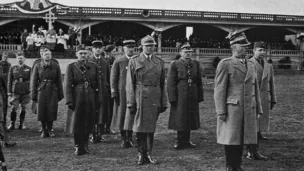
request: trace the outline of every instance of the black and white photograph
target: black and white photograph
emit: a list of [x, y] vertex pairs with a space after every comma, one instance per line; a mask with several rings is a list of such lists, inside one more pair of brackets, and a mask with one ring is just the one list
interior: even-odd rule
[[109, 1], [93, 0], [0, 0], [0, 171], [304, 171], [304, 64], [304, 0], [217, 0], [211, 1], [203, 0], [171, 1], [113, 0]]

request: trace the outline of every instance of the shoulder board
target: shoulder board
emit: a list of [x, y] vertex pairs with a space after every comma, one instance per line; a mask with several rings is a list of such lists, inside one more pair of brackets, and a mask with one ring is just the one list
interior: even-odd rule
[[222, 62], [230, 60], [233, 58], [229, 57], [227, 58], [225, 58], [220, 61], [224, 61]]
[[139, 57], [139, 55], [135, 55], [131, 57], [131, 59]]
[[252, 63], [255, 63], [253, 61], [249, 59], [250, 60], [246, 60]]
[[160, 56], [156, 55], [154, 56], [158, 58], [162, 60], [163, 60]]
[[169, 63], [172, 64], [177, 60], [174, 60]]

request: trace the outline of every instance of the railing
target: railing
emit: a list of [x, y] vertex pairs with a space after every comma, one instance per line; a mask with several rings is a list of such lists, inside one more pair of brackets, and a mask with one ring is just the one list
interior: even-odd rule
[[[174, 18], [189, 19], [206, 20], [241, 21], [251, 22], [282, 23], [288, 23], [290, 24], [295, 23], [299, 24], [300, 23], [304, 23], [304, 16], [279, 15], [266, 14], [240, 13], [219, 12], [197, 11], [172, 10], [145, 9], [118, 8], [92, 7], [70, 7], [67, 11], [67, 13], [62, 15], [73, 16], [73, 15], [78, 16], [84, 15], [89, 16], [103, 16], [126, 17], [133, 17], [156, 18]], [[18, 13], [23, 14], [15, 8], [1, 7], [0, 9], [0, 13], [14, 13], [12, 14]], [[59, 8], [55, 10], [59, 13], [65, 12], [65, 9]]]
[[21, 45], [17, 45], [7, 44], [0, 44], [0, 50], [3, 51], [16, 51], [21, 50]]
[[[231, 54], [231, 50], [229, 49], [208, 48], [193, 48], [193, 53], [196, 55], [201, 55], [220, 56], [230, 56]], [[300, 51], [298, 50], [267, 50], [267, 56], [286, 57], [284, 56], [295, 57], [299, 57]], [[22, 49], [20, 44], [0, 44], [0, 51], [18, 51]], [[156, 46], [155, 51], [155, 52], [161, 54], [178, 54], [179, 52], [177, 48], [167, 47], [162, 47], [159, 52], [157, 47]], [[121, 53], [123, 52], [122, 47], [117, 47], [114, 49], [114, 53]], [[253, 55], [253, 51], [250, 49], [248, 49], [247, 54], [249, 55]], [[133, 50], [137, 53], [139, 52], [139, 48], [137, 47]], [[90, 49], [93, 47], [89, 46], [87, 47]]]

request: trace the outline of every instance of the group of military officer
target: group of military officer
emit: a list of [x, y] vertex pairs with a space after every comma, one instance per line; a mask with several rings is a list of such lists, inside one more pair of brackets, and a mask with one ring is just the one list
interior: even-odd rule
[[[191, 130], [196, 130], [200, 128], [199, 103], [204, 100], [202, 81], [199, 62], [191, 59], [192, 50], [188, 42], [179, 47], [180, 57], [170, 63], [166, 84], [164, 61], [153, 53], [156, 43], [153, 37], [149, 35], [141, 39], [142, 52], [138, 55], [134, 55], [135, 40], [124, 40], [123, 45], [124, 55], [113, 60], [106, 55], [103, 42], [98, 40], [92, 42], [93, 47], [92, 52], [83, 46], [78, 46], [76, 50], [77, 60], [67, 66], [63, 85], [61, 79], [61, 71], [57, 60], [53, 59], [50, 50], [43, 45], [40, 49], [41, 59], [35, 61], [32, 69], [24, 64], [24, 56], [21, 52], [17, 55], [18, 65], [9, 68], [8, 77], [8, 93], [12, 107], [10, 130], [15, 128], [17, 105], [21, 104], [20, 124], [19, 129], [24, 129], [25, 104], [31, 99], [37, 108], [38, 118], [42, 126], [41, 137], [55, 136], [52, 129], [53, 123], [57, 118], [58, 102], [65, 98], [68, 108], [66, 131], [74, 134], [75, 154], [80, 155], [91, 153], [88, 146], [90, 141], [94, 143], [106, 141], [102, 135], [110, 131], [110, 125], [113, 130], [120, 131], [122, 142], [120, 147], [125, 148], [134, 147], [132, 136], [134, 131], [136, 135], [136, 144], [138, 148], [138, 165], [148, 164], [158, 164], [158, 161], [152, 158], [152, 151], [156, 124], [160, 114], [167, 110], [170, 102], [169, 128], [177, 131], [176, 143], [172, 146], [176, 149], [195, 148], [196, 146], [190, 139]], [[214, 97], [217, 116], [217, 143], [225, 145], [227, 171], [241, 171], [241, 160], [243, 152], [243, 144], [247, 147], [247, 158], [253, 160], [266, 160], [267, 158], [258, 152], [258, 141], [267, 139], [260, 132], [267, 132], [269, 128], [269, 111], [276, 105], [276, 100], [272, 65], [264, 60], [266, 48], [264, 42], [255, 42], [254, 47], [254, 56], [250, 59], [246, 59], [246, 47], [250, 44], [244, 33], [233, 32], [228, 35], [232, 51], [232, 57], [222, 60], [217, 67], [215, 79]], [[114, 102], [114, 107], [111, 103], [112, 98]], [[4, 99], [5, 93], [1, 93]]]

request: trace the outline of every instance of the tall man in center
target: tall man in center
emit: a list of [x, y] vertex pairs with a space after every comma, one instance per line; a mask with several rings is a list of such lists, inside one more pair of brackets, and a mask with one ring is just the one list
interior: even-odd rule
[[111, 97], [110, 90], [110, 66], [109, 62], [105, 59], [103, 49], [103, 42], [98, 40], [92, 42], [93, 48], [93, 57], [89, 57], [89, 61], [96, 63], [99, 67], [99, 74], [101, 83], [100, 84], [99, 93], [98, 91], [100, 98], [101, 96], [101, 104], [100, 108], [96, 110], [96, 114], [94, 119], [95, 121], [95, 125], [93, 131], [93, 135], [91, 138], [91, 142], [95, 143], [98, 142], [106, 142], [106, 141], [102, 136], [105, 132], [105, 123], [109, 123], [110, 115], [111, 115], [110, 110], [110, 101]]
[[128, 66], [127, 77], [126, 89], [127, 101], [127, 106], [129, 109], [131, 114], [135, 115], [134, 120], [133, 131], [136, 132], [137, 137], [138, 141], [138, 164], [141, 165], [147, 163], [157, 164], [158, 162], [151, 158], [151, 150], [152, 152], [154, 134], [159, 114], [165, 111], [168, 105], [165, 86], [165, 74], [164, 61], [159, 57], [153, 54], [155, 43], [154, 38], [148, 35], [141, 40], [141, 44], [143, 47], [143, 52], [138, 56], [131, 59]]
[[242, 171], [241, 162], [244, 144], [257, 144], [257, 119], [262, 112], [260, 97], [255, 67], [253, 62], [246, 59], [246, 47], [250, 44], [247, 39], [244, 33], [232, 32], [227, 37], [230, 41], [232, 53], [232, 57], [224, 59], [220, 62], [216, 70], [215, 81], [214, 96], [216, 112], [218, 117], [217, 122], [217, 143], [224, 145], [225, 149], [227, 171]]
[[133, 146], [132, 139], [132, 125], [125, 122], [126, 112], [127, 107], [126, 104], [126, 78], [129, 60], [134, 57], [133, 54], [134, 50], [135, 42], [134, 40], [125, 40], [124, 42], [123, 40], [124, 50], [125, 55], [121, 57], [114, 61], [111, 71], [111, 79], [110, 81], [112, 98], [114, 98], [114, 109], [112, 121], [112, 127], [115, 131], [118, 130], [121, 132], [122, 142], [121, 147], [124, 148], [128, 148]]

